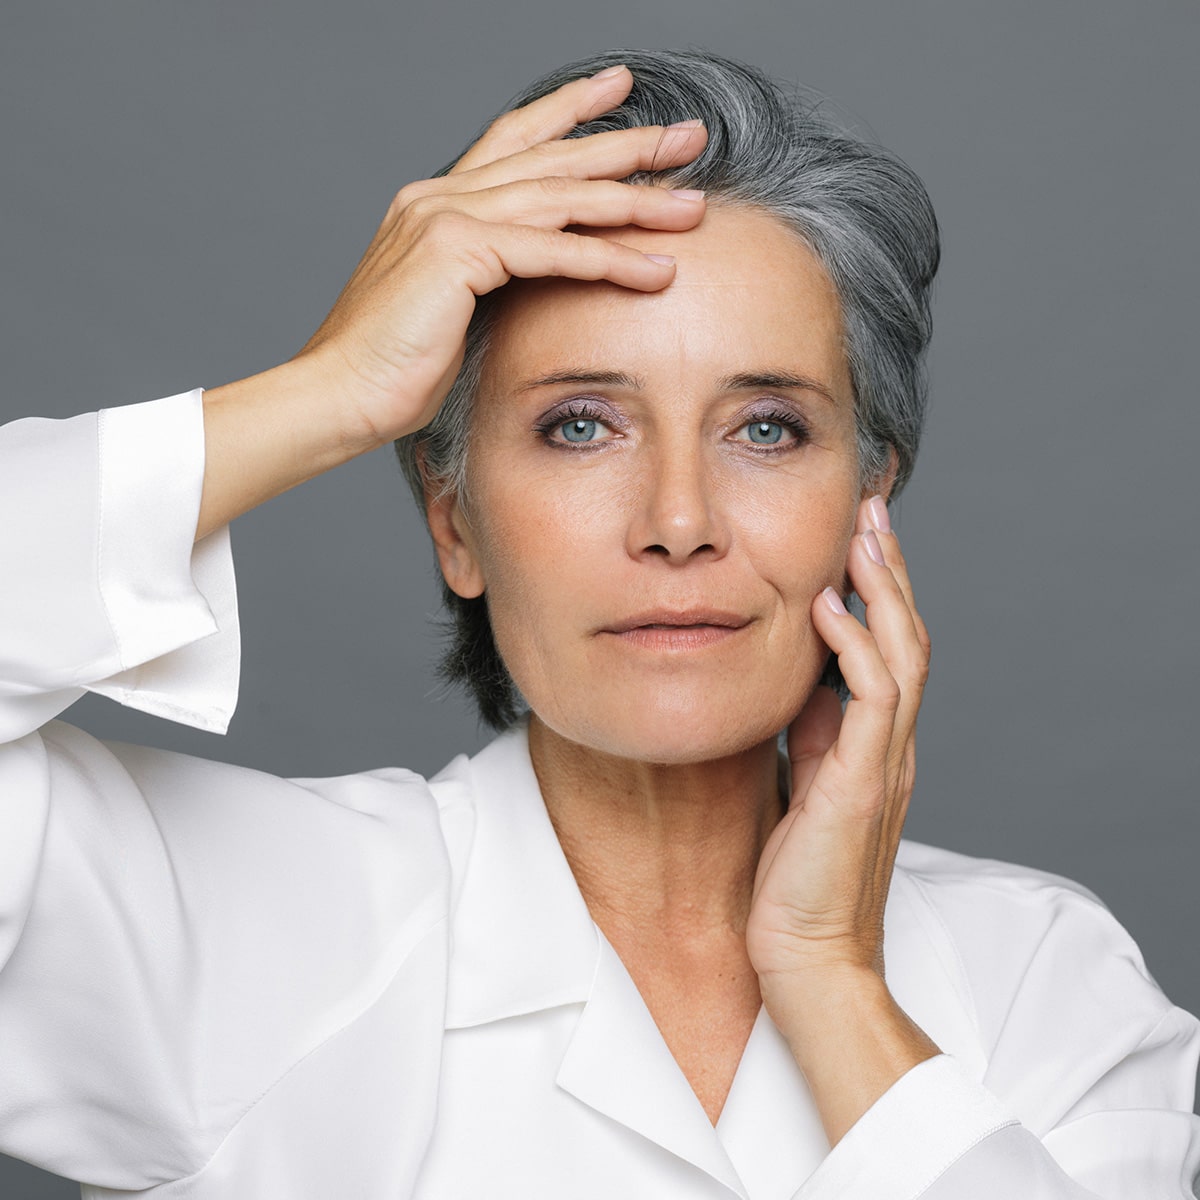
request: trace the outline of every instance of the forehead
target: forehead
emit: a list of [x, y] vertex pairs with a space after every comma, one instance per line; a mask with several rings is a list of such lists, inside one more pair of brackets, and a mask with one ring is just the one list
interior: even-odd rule
[[835, 288], [813, 251], [777, 219], [758, 210], [712, 205], [696, 228], [677, 232], [649, 230], [634, 226], [585, 232], [648, 253], [674, 254], [677, 263], [675, 280], [660, 292], [644, 293], [607, 282], [550, 278], [512, 281], [505, 289], [485, 368], [486, 382], [501, 386], [555, 368], [587, 367], [629, 369], [658, 383], [687, 382], [696, 385], [740, 371], [789, 368], [822, 380], [838, 396], [850, 389], [843, 347], [840, 308]]

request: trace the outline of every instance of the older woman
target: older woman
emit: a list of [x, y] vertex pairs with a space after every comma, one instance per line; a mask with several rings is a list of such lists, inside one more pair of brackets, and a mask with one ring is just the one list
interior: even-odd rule
[[[574, 64], [532, 85], [445, 173], [402, 189], [329, 317], [295, 360], [247, 380], [63, 421], [19, 421], [2, 430], [5, 587], [2, 605], [0, 1148], [85, 1182], [85, 1195], [184, 1197], [740, 1196], [747, 1199], [1191, 1197], [1200, 1148], [1190, 1104], [1198, 1026], [1158, 991], [1128, 936], [1092, 895], [1060, 878], [901, 842], [929, 644], [887, 510], [916, 456], [937, 227], [920, 182], [886, 152], [846, 137], [745, 66], [702, 52], [624, 52]], [[264, 499], [393, 439], [425, 509], [457, 628], [447, 670], [470, 686], [500, 737], [428, 782], [399, 768], [302, 781], [94, 738], [53, 718], [87, 689], [188, 724], [223, 732], [236, 702], [238, 642], [228, 523]]]

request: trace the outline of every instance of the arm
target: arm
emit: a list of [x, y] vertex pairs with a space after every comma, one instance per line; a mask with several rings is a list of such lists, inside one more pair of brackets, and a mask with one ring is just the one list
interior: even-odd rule
[[[114, 1189], [138, 1190], [194, 1173], [261, 1102], [273, 1113], [301, 1103], [290, 1068], [329, 1041], [328, 1070], [355, 1074], [346, 1049], [357, 1045], [359, 1078], [388, 1114], [388, 1079], [417, 1097], [429, 1095], [437, 1063], [410, 1051], [438, 1044], [436, 936], [446, 882], [434, 801], [421, 780], [405, 774], [298, 783], [232, 765], [97, 739], [51, 716], [87, 689], [201, 728], [222, 729], [236, 701], [238, 641], [227, 530], [192, 543], [203, 475], [203, 418], [198, 391], [63, 421], [22, 420], [0, 428], [0, 572], [0, 710], [7, 737], [0, 754], [0, 1150], [74, 1179]], [[417, 1041], [396, 1039], [369, 1059], [359, 1038], [334, 1036], [353, 1022], [394, 973], [400, 981], [386, 1003]], [[261, 1130], [244, 1153], [264, 1152]], [[417, 1123], [394, 1136], [420, 1139]]]
[[[819, 596], [813, 622], [837, 655], [852, 695], [844, 716], [832, 694], [819, 690], [789, 732], [794, 794], [788, 813], [764, 850], [747, 938], [766, 1006], [807, 1077], [833, 1150], [795, 1199], [998, 1200], [1132, 1200], [1143, 1197], [1191, 1200], [1200, 1159], [1200, 1123], [1190, 1114], [1198, 1042], [1196, 1021], [1170, 1005], [1145, 972], [1135, 945], [1095, 900], [1068, 889], [1015, 888], [1002, 904], [983, 904], [987, 889], [971, 881], [971, 903], [959, 906], [955, 943], [968, 965], [967, 990], [979, 997], [989, 1069], [984, 1080], [972, 1079], [903, 1012], [887, 986], [883, 957], [883, 915], [913, 777], [913, 730], [930, 651], [894, 535], [865, 503], [847, 569], [867, 608], [867, 628]], [[997, 945], [1024, 946], [1026, 959], [999, 962]]]
[[275, 369], [205, 394], [207, 465], [197, 537], [203, 537], [243, 511], [350, 458], [422, 428], [431, 421], [457, 375], [476, 298], [520, 277], [560, 276], [612, 282], [642, 291], [656, 291], [672, 281], [675, 266], [608, 240], [562, 231], [565, 225], [609, 227], [633, 223], [666, 231], [691, 228], [703, 217], [704, 201], [678, 197], [668, 190], [613, 182], [638, 170], [682, 164], [698, 155], [707, 137], [703, 128], [644, 128], [567, 141], [554, 139], [621, 102], [633, 83], [628, 71], [619, 67], [615, 75], [579, 80], [498, 120], [444, 177], [410, 184], [400, 191], [330, 314], [295, 359]]
[[931, 886], [931, 907], [950, 930], [969, 992], [977, 998], [977, 1028], [986, 1063], [978, 1077], [947, 1055], [929, 1060], [902, 1076], [852, 1127], [796, 1195], [795, 1200], [886, 1196], [901, 1200], [1142, 1200], [1192, 1200], [1200, 1164], [1200, 1121], [1191, 1112], [1200, 1039], [1200, 1022], [1168, 1002], [1148, 975], [1131, 938], [1097, 902], [1071, 889], [1013, 870], [998, 889], [978, 880], [986, 865], [970, 859], [973, 878]]
[[[223, 730], [236, 700], [238, 673], [236, 603], [226, 533], [192, 545], [203, 470], [203, 422], [199, 392], [63, 420], [24, 420], [0, 427], [0, 557], [6, 586], [0, 590], [0, 983], [0, 1149], [74, 1178], [132, 1188], [186, 1173], [210, 1131], [188, 1124], [188, 986], [197, 964], [188, 962], [188, 920], [183, 887], [153, 808], [119, 752], [51, 718], [87, 689], [204, 728]], [[184, 794], [197, 777], [189, 759], [178, 762], [174, 787]]]
[[[472, 147], [458, 174], [403, 190], [326, 322], [294, 361], [239, 383], [57, 421], [26, 419], [0, 428], [0, 1120], [0, 1149], [76, 1179], [127, 1191], [183, 1178], [208, 1161], [217, 1145], [239, 1146], [248, 1110], [286, 1101], [290, 1068], [346, 1026], [438, 919], [442, 864], [431, 797], [411, 777], [351, 778], [330, 804], [317, 788], [206, 760], [100, 741], [53, 718], [88, 689], [174, 720], [223, 732], [236, 703], [238, 642], [228, 522], [258, 502], [430, 420], [453, 378], [475, 297], [518, 275], [561, 273], [653, 290], [670, 281], [672, 269], [627, 247], [561, 230], [566, 223], [621, 224], [635, 207], [646, 225], [690, 228], [704, 206], [614, 180], [642, 166], [687, 161], [703, 143], [703, 130], [650, 130], [554, 144], [551, 153], [522, 152], [618, 102], [632, 80], [616, 82], [578, 81], [502, 122]], [[422, 803], [396, 805], [396, 784], [418, 793]]]
[[767, 1009], [808, 1079], [831, 1145], [837, 1143], [866, 1111], [907, 1072], [939, 1054], [939, 1048], [901, 1009], [887, 988], [883, 955], [884, 911], [915, 770], [915, 723], [928, 668], [929, 638], [917, 610], [881, 497], [860, 504], [857, 531], [848, 550], [847, 577], [867, 606], [867, 628], [857, 623], [831, 588], [815, 599], [812, 610], [815, 629], [836, 654], [851, 695], [844, 714], [834, 692], [818, 686], [788, 732], [792, 793], [788, 811], [763, 847], [746, 941]]
[[237, 607], [227, 529], [192, 545], [204, 468], [204, 420], [198, 391], [62, 420], [27, 419], [0, 426], [0, 565], [0, 746], [32, 732], [90, 689], [137, 708], [206, 729], [224, 732], [236, 702], [238, 682]]

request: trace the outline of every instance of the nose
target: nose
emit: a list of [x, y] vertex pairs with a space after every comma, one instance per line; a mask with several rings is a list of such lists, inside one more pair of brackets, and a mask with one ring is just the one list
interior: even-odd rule
[[719, 558], [728, 551], [729, 532], [722, 515], [716, 479], [701, 450], [684, 450], [677, 446], [655, 456], [645, 464], [645, 474], [635, 502], [628, 532], [628, 551], [634, 557], [658, 557], [679, 565], [704, 556]]

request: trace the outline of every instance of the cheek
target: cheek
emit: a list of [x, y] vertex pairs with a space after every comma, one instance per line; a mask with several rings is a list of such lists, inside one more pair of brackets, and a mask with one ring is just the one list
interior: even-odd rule
[[667, 577], [661, 556], [630, 553], [629, 529], [645, 523], [635, 480], [625, 479], [618, 488], [604, 472], [545, 481], [534, 471], [491, 474], [478, 494], [476, 541], [496, 644], [522, 695], [544, 723], [564, 737], [622, 757], [673, 762], [732, 753], [776, 735], [799, 711], [819, 678], [829, 653], [810, 620], [812, 600], [827, 585], [841, 587], [857, 504], [842, 471], [726, 474], [712, 481], [707, 497], [730, 533], [727, 554], [695, 560], [696, 593], [761, 615], [757, 633], [733, 654], [686, 663], [635, 663], [588, 633], [636, 596], [643, 603]]
[[536, 489], [490, 488], [485, 519], [478, 523], [478, 554], [483, 570], [491, 624], [500, 653], [525, 692], [532, 682], [528, 676], [553, 673], [554, 661], [568, 645], [570, 619], [586, 601], [604, 557], [597, 522], [574, 494], [540, 494]]
[[571, 590], [591, 573], [604, 570], [608, 557], [623, 546], [621, 531], [628, 518], [628, 482], [615, 470], [567, 468], [554, 457], [497, 455], [478, 462], [479, 491], [478, 551], [491, 601], [495, 605], [526, 607], [526, 611], [569, 602]]
[[847, 557], [854, 529], [858, 503], [853, 481], [844, 470], [822, 478], [791, 477], [753, 480], [731, 488], [729, 509], [737, 515], [734, 524], [737, 543], [754, 570], [790, 601], [812, 597], [826, 586], [841, 587], [845, 581]]
[[[580, 632], [580, 613], [610, 612], [628, 595], [647, 593], [645, 569], [662, 567], [661, 561], [629, 554], [629, 527], [637, 518], [639, 488], [634, 478], [615, 482], [609, 473], [600, 471], [542, 485], [535, 479], [491, 476], [478, 528], [478, 545], [496, 642], [515, 676], [552, 678], [564, 665]], [[813, 599], [826, 585], [845, 591], [845, 566], [857, 508], [852, 479], [845, 470], [817, 474], [749, 471], [712, 480], [709, 498], [729, 532], [729, 555], [705, 567], [704, 586], [721, 599], [771, 612], [772, 644], [782, 658], [824, 653], [814, 642], [810, 612]]]

